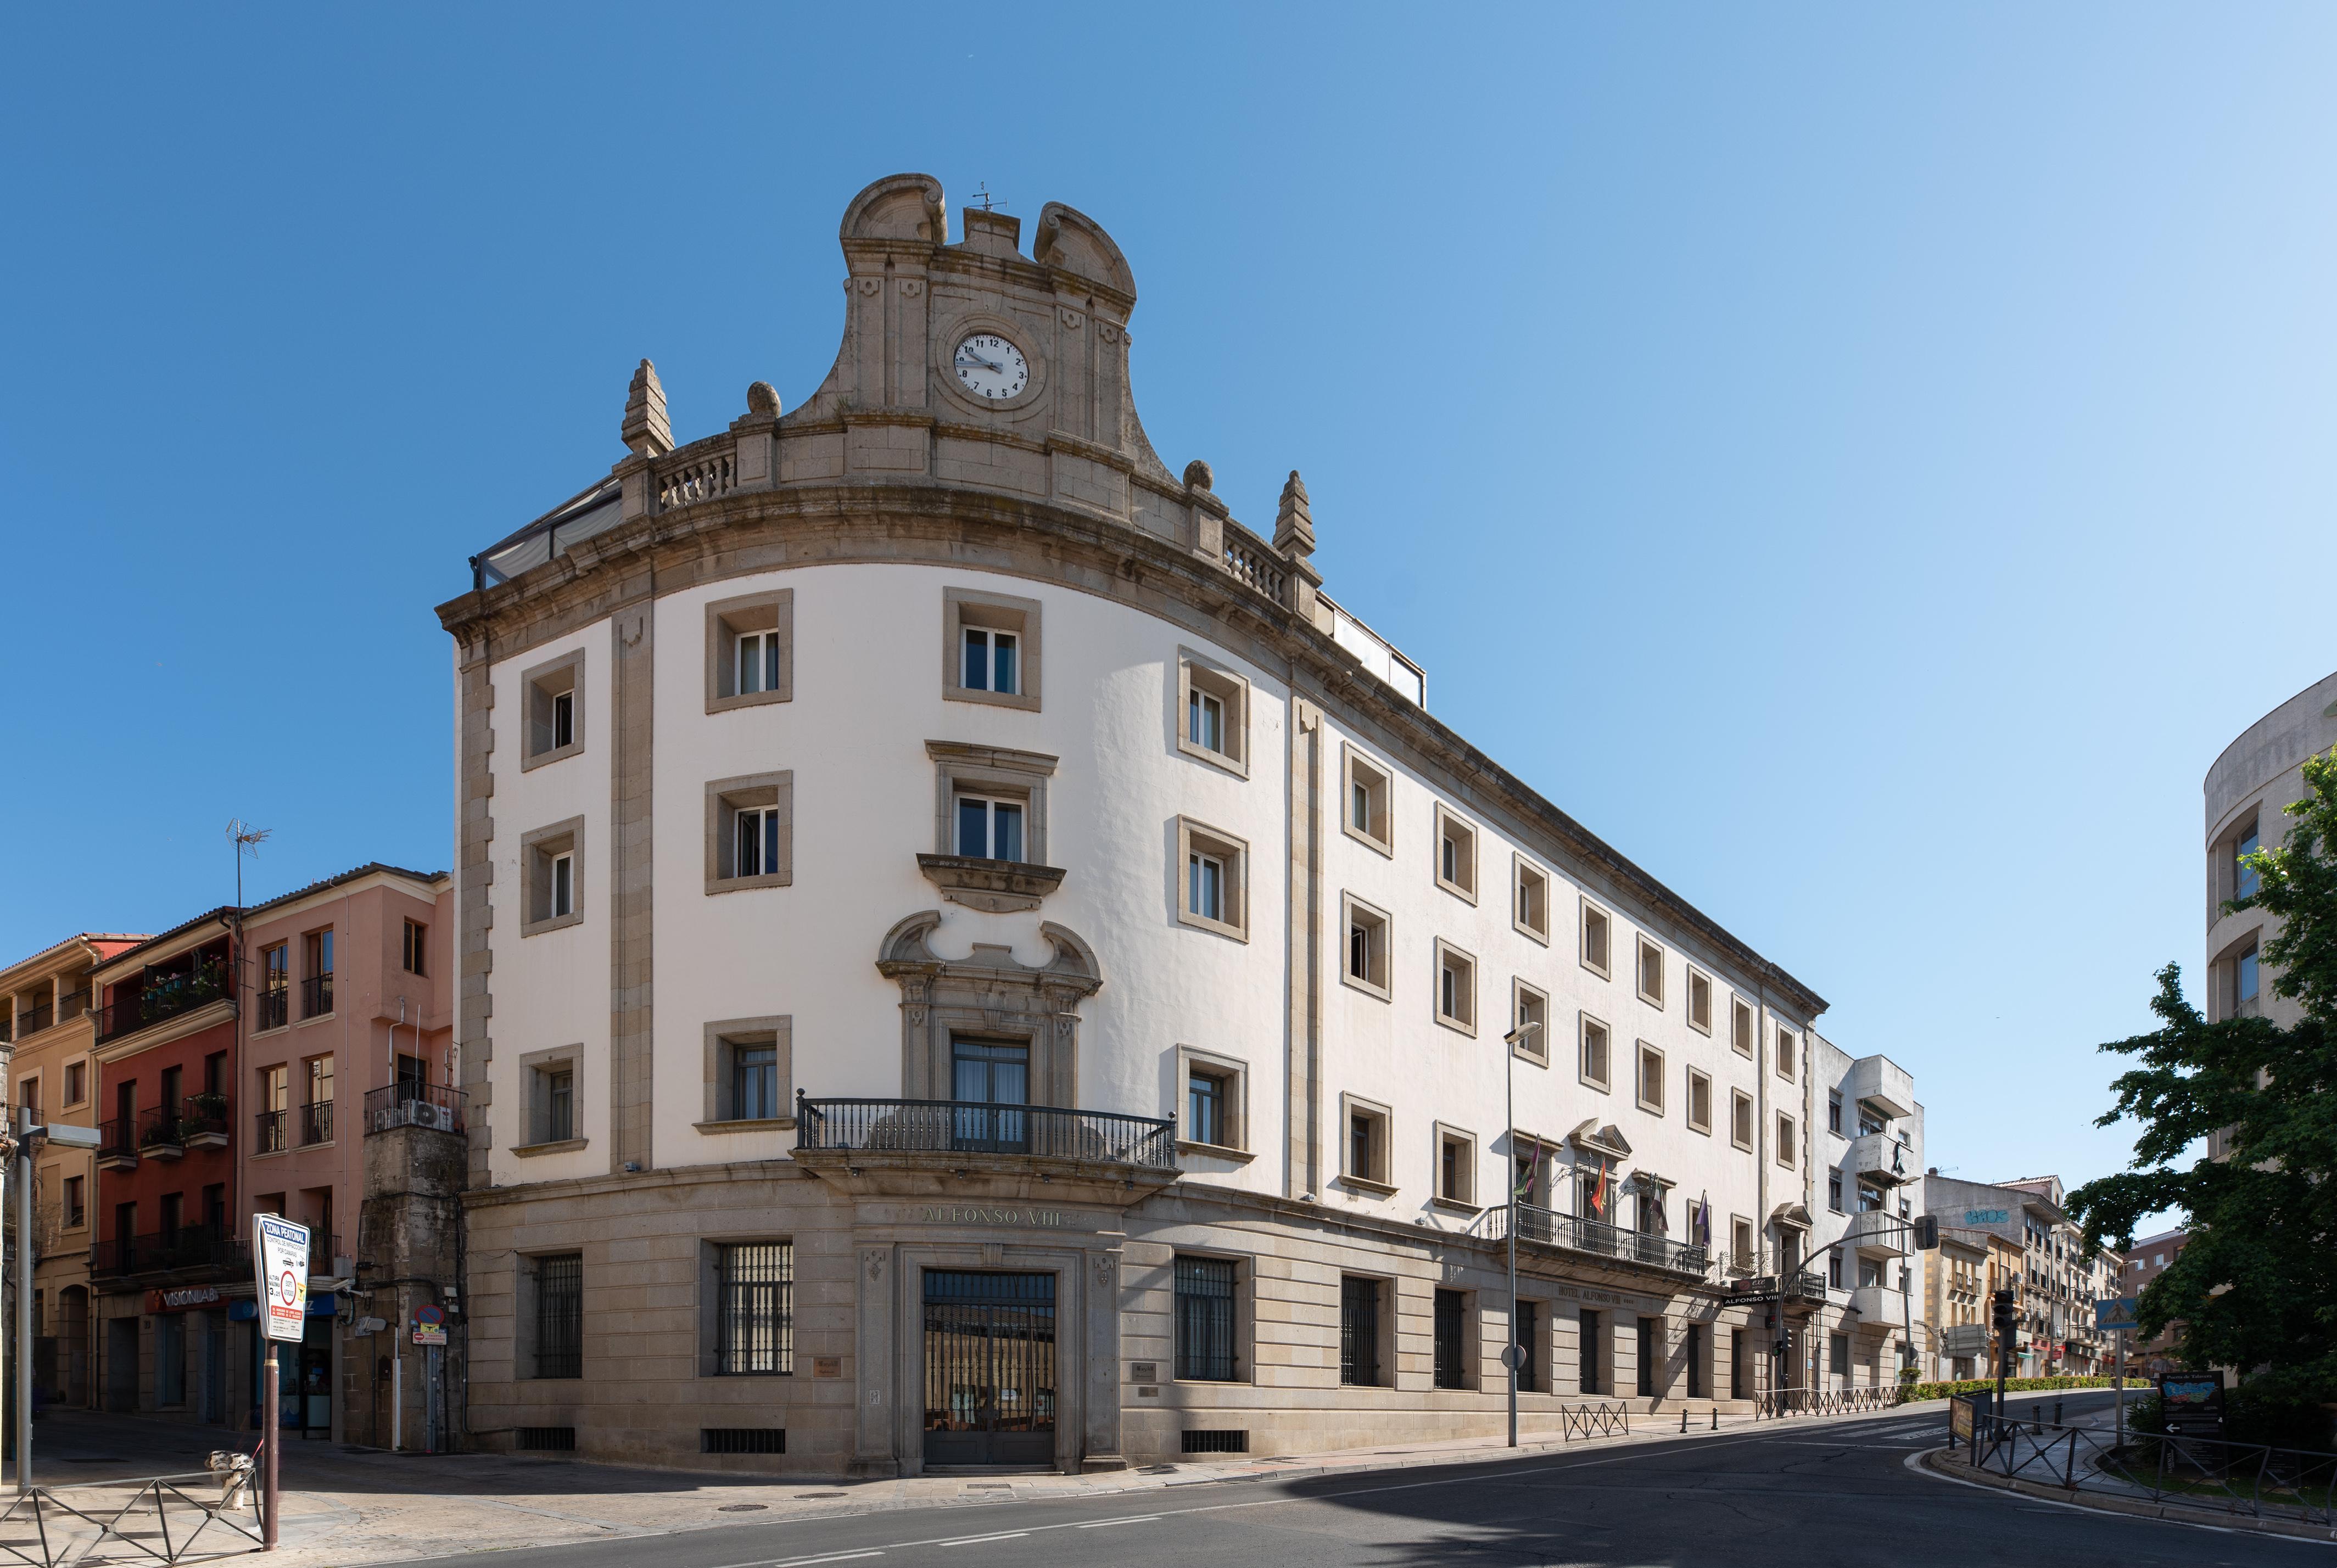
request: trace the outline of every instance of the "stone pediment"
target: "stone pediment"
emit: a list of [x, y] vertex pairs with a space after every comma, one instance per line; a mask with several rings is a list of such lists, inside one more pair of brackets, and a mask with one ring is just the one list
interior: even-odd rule
[[1788, 1202], [1776, 1206], [1770, 1216], [1772, 1222], [1804, 1231], [1812, 1229], [1812, 1219], [1806, 1208], [1802, 1203]]
[[1611, 1124], [1600, 1125], [1594, 1117], [1579, 1125], [1568, 1135], [1567, 1142], [1579, 1150], [1615, 1161], [1628, 1160], [1632, 1154], [1631, 1146], [1617, 1126]]
[[1060, 885], [1066, 872], [1062, 869], [1035, 864], [952, 855], [920, 853], [917, 857], [921, 872], [941, 891], [944, 899], [983, 912], [1002, 913], [1034, 909]]

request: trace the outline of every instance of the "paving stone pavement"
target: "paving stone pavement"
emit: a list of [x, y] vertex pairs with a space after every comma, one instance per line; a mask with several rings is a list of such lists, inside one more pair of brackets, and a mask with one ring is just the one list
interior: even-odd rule
[[[1497, 1456], [1509, 1451], [1499, 1439], [1479, 1439], [1314, 1455], [1239, 1457], [1084, 1475], [939, 1476], [864, 1482], [766, 1478], [599, 1465], [549, 1457], [490, 1455], [412, 1456], [294, 1438], [283, 1453], [284, 1519], [274, 1568], [337, 1568], [811, 1517], [1149, 1491], [1195, 1485], [1408, 1467]], [[107, 1480], [200, 1470], [207, 1455], [234, 1435], [142, 1417], [55, 1410], [36, 1424], [34, 1480], [44, 1486], [79, 1488]], [[1552, 1436], [1523, 1434], [1522, 1452], [1609, 1447], [1680, 1436], [1676, 1416], [1635, 1418], [1628, 1437], [1564, 1441]], [[1763, 1427], [1906, 1423], [1944, 1429], [1945, 1404], [1941, 1402], [1871, 1415], [1762, 1422]], [[1745, 1417], [1721, 1417], [1718, 1434], [1740, 1432], [1755, 1424]], [[1695, 1413], [1690, 1433], [1713, 1433], [1708, 1414]], [[247, 1543], [222, 1537], [222, 1549], [247, 1552]], [[88, 1562], [136, 1560], [118, 1553]]]

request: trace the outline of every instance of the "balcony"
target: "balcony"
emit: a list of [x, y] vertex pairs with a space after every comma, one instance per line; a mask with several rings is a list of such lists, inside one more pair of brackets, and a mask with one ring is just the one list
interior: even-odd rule
[[301, 984], [302, 1000], [301, 1016], [304, 1019], [316, 1018], [332, 1012], [334, 1008], [333, 974], [328, 972], [308, 978]]
[[365, 1125], [367, 1135], [386, 1133], [404, 1126], [456, 1135], [464, 1133], [464, 1093], [450, 1087], [406, 1083], [367, 1091], [364, 1104]]
[[334, 1105], [331, 1100], [307, 1104], [299, 1107], [295, 1125], [299, 1146], [311, 1146], [330, 1143], [334, 1136]]
[[140, 992], [99, 1009], [98, 1043], [103, 1044], [189, 1013], [230, 996], [228, 973], [224, 964], [211, 964], [176, 976], [150, 978]]
[[259, 1112], [255, 1118], [255, 1140], [252, 1153], [259, 1155], [282, 1154], [289, 1148], [289, 1138], [291, 1112], [288, 1109]]
[[169, 1162], [181, 1158], [185, 1151], [181, 1134], [179, 1112], [174, 1108], [160, 1108], [145, 1113], [139, 1118], [137, 1138], [140, 1158]]
[[1916, 1109], [1911, 1074], [1882, 1055], [1873, 1055], [1854, 1060], [1845, 1083], [1846, 1096], [1854, 1103], [1870, 1103], [1892, 1118], [1909, 1118]]
[[1798, 1270], [1782, 1274], [1751, 1275], [1730, 1279], [1727, 1288], [1729, 1294], [1734, 1297], [1824, 1304], [1827, 1300], [1827, 1287], [1824, 1276], [1814, 1271]]
[[797, 1096], [797, 1150], [891, 1154], [995, 1154], [1135, 1166], [1174, 1175], [1177, 1170], [1173, 1122], [1117, 1114], [996, 1103], [860, 1099], [811, 1099]]
[[248, 1274], [251, 1264], [248, 1247], [237, 1238], [208, 1226], [189, 1226], [176, 1231], [101, 1240], [92, 1244], [91, 1274], [100, 1278], [201, 1270], [237, 1270]]
[[204, 1093], [187, 1096], [181, 1103], [178, 1112], [180, 1140], [186, 1149], [226, 1149], [230, 1140], [230, 1105], [226, 1095]]
[[289, 995], [288, 989], [275, 989], [261, 991], [255, 997], [253, 1029], [257, 1032], [285, 1027], [289, 1019]]
[[1911, 1170], [1910, 1151], [1888, 1132], [1863, 1135], [1853, 1141], [1842, 1166], [1847, 1173], [1879, 1183], [1894, 1184], [1911, 1182], [1918, 1174]]
[[126, 1171], [135, 1168], [139, 1161], [136, 1117], [126, 1116], [110, 1119], [100, 1125], [100, 1144], [96, 1153], [96, 1163], [100, 1170]]
[[1908, 1222], [1884, 1210], [1864, 1211], [1853, 1216], [1844, 1238], [1845, 1244], [1859, 1254], [1873, 1257], [1903, 1257], [1907, 1255], [1909, 1244]]
[[1868, 1323], [1896, 1325], [1907, 1320], [1908, 1299], [1905, 1292], [1883, 1285], [1862, 1285], [1852, 1290], [1850, 1306]]
[[[1525, 1242], [1703, 1279], [1712, 1261], [1708, 1248], [1676, 1242], [1659, 1233], [1642, 1232], [1522, 1203], [1514, 1205], [1517, 1238]], [[1506, 1210], [1489, 1210], [1481, 1233], [1493, 1241], [1506, 1239]]]
[[54, 1021], [54, 1004], [44, 1002], [34, 1007], [16, 1009], [11, 1038], [21, 1041], [51, 1027]]

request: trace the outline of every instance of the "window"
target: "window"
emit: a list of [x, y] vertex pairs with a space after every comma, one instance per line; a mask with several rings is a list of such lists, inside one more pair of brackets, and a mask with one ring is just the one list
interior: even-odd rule
[[1350, 1276], [1341, 1277], [1340, 1379], [1343, 1386], [1381, 1387], [1381, 1299], [1385, 1285], [1383, 1281]]
[[86, 1190], [86, 1178], [79, 1175], [65, 1177], [63, 1185], [64, 1224], [67, 1228], [80, 1228], [86, 1224], [85, 1193]]
[[309, 1058], [303, 1063], [304, 1096], [298, 1127], [298, 1143], [303, 1146], [330, 1142], [333, 1137], [334, 1062], [331, 1055]]
[[544, 1145], [565, 1145], [581, 1143], [581, 1124], [576, 1093], [580, 1047], [571, 1046], [522, 1056], [520, 1063], [525, 1094], [527, 1135], [519, 1147], [528, 1151]]
[[1436, 1129], [1436, 1197], [1441, 1203], [1474, 1207], [1474, 1139], [1471, 1134], [1439, 1124]]
[[1641, 999], [1657, 1008], [1663, 1007], [1665, 1000], [1663, 949], [1642, 937], [1638, 943], [1638, 989]]
[[256, 1153], [263, 1154], [281, 1153], [289, 1147], [290, 1070], [288, 1063], [262, 1066], [258, 1070], [259, 1103]]
[[402, 921], [403, 931], [401, 955], [401, 966], [405, 971], [418, 976], [426, 974], [426, 926], [411, 920]]
[[736, 1043], [729, 1053], [731, 1120], [775, 1120], [782, 1116], [777, 1074], [777, 1048], [775, 1043]]
[[1828, 1126], [1830, 1132], [1836, 1135], [1842, 1135], [1843, 1127], [1843, 1103], [1840, 1091], [1829, 1091]]
[[793, 1373], [792, 1242], [787, 1242], [716, 1243], [711, 1247], [713, 1315], [710, 1373], [719, 1376], [785, 1376]]
[[1518, 978], [1513, 979], [1512, 1026], [1524, 1036], [1514, 1048], [1520, 1057], [1546, 1066], [1549, 1058], [1548, 1027], [1549, 1001], [1545, 993]]
[[1190, 649], [1179, 649], [1180, 717], [1178, 723], [1178, 750], [1243, 777], [1248, 770], [1249, 684], [1245, 677]]
[[2252, 821], [2233, 839], [2231, 881], [2233, 900], [2244, 900], [2254, 896], [2260, 889], [2260, 875], [2244, 862], [2261, 849], [2257, 822]]
[[706, 656], [706, 713], [791, 701], [794, 662], [792, 652], [793, 589], [779, 589], [709, 602], [705, 614]]
[[1638, 1045], [1637, 1097], [1638, 1107], [1660, 1115], [1664, 1111], [1664, 1057], [1659, 1050], [1643, 1041]]
[[1583, 1082], [1602, 1090], [1609, 1088], [1609, 1030], [1605, 1024], [1585, 1014], [1580, 1017], [1580, 1077]]
[[709, 781], [704, 790], [706, 819], [706, 892], [710, 895], [750, 889], [792, 885], [792, 769]]
[[2260, 981], [2258, 946], [2252, 939], [2231, 963], [2232, 980], [2229, 1016], [2239, 1016], [2245, 1012], [2253, 1013], [2258, 998]]
[[1584, 1308], [1578, 1312], [1578, 1380], [1579, 1391], [1585, 1394], [1600, 1394], [1604, 1389], [1602, 1372], [1605, 1358], [1603, 1314], [1598, 1310]]
[[963, 857], [1024, 862], [1024, 803], [1019, 799], [1010, 800], [963, 793], [955, 797], [953, 852]]
[[523, 835], [522, 852], [525, 880], [526, 917], [522, 926], [523, 938], [580, 923], [582, 890], [581, 860], [583, 818], [578, 816]]
[[1461, 1389], [1469, 1387], [1465, 1355], [1467, 1308], [1466, 1299], [1462, 1292], [1441, 1288], [1434, 1290], [1433, 1316], [1433, 1380], [1435, 1388], [1442, 1389]]
[[548, 662], [527, 669], [521, 677], [525, 740], [521, 763], [523, 772], [579, 754], [583, 749], [584, 726], [582, 685], [586, 653], [580, 648]]
[[87, 1083], [88, 1079], [86, 1060], [65, 1063], [64, 1073], [64, 1104], [69, 1106], [85, 1103], [88, 1097]]
[[1777, 1140], [1775, 1156], [1777, 1164], [1787, 1168], [1793, 1168], [1795, 1164], [1795, 1125], [1794, 1117], [1781, 1114], [1777, 1118]]
[[1524, 1392], [1541, 1392], [1542, 1387], [1540, 1340], [1541, 1303], [1531, 1300], [1520, 1300], [1515, 1307], [1513, 1342], [1521, 1351], [1521, 1363], [1516, 1371], [1518, 1388]]
[[1657, 1395], [1659, 1355], [1659, 1321], [1652, 1318], [1641, 1317], [1637, 1320], [1637, 1391], [1642, 1398]]
[[1755, 1035], [1755, 1018], [1752, 1007], [1739, 999], [1735, 999], [1732, 1006], [1732, 1047], [1741, 1055], [1749, 1058], [1754, 1053]]
[[1706, 1341], [1706, 1329], [1703, 1324], [1691, 1323], [1685, 1326], [1685, 1352], [1687, 1363], [1687, 1397], [1691, 1398], [1710, 1398], [1708, 1355]]
[[1345, 751], [1344, 831], [1384, 854], [1393, 854], [1390, 773], [1359, 755], [1351, 746]]
[[1388, 978], [1389, 922], [1386, 913], [1349, 895], [1345, 900], [1347, 940], [1344, 977], [1346, 982], [1385, 999], [1390, 996]]
[[1756, 1266], [1754, 1226], [1749, 1220], [1734, 1216], [1731, 1222], [1731, 1255], [1735, 1267], [1741, 1271], [1750, 1271]]
[[1473, 1036], [1475, 1029], [1475, 963], [1472, 956], [1438, 939], [1434, 944], [1435, 968], [1435, 1016], [1438, 1022]]
[[1711, 983], [1708, 977], [1691, 967], [1687, 969], [1687, 1020], [1691, 1027], [1709, 1036], [1712, 1027], [1711, 1006]]
[[1776, 1070], [1780, 1076], [1790, 1080], [1794, 1077], [1797, 1038], [1794, 1033], [1781, 1027], [1777, 1035]]
[[1709, 1135], [1711, 1128], [1712, 1082], [1708, 1076], [1691, 1066], [1687, 1071], [1687, 1103], [1686, 1112], [1687, 1122], [1691, 1130]]
[[1181, 862], [1179, 922], [1243, 940], [1247, 940], [1247, 855], [1246, 842], [1182, 817], [1178, 819], [1179, 859]]
[[1344, 1176], [1349, 1181], [1377, 1188], [1389, 1189], [1390, 1115], [1387, 1107], [1345, 1096], [1345, 1129]]
[[1223, 1079], [1217, 1075], [1203, 1071], [1193, 1071], [1188, 1076], [1187, 1136], [1191, 1142], [1218, 1145], [1226, 1143], [1225, 1106], [1226, 1086]]
[[1477, 834], [1473, 827], [1439, 803], [1436, 813], [1435, 877], [1439, 886], [1473, 903], [1476, 899]]
[[334, 932], [330, 928], [304, 934], [302, 938], [305, 972], [301, 1014], [303, 1018], [325, 1016], [334, 1011], [333, 978], [335, 969]]
[[1829, 1372], [1834, 1375], [1847, 1377], [1851, 1370], [1851, 1346], [1848, 1337], [1841, 1334], [1829, 1335]]
[[1828, 1204], [1830, 1211], [1837, 1213], [1843, 1213], [1843, 1188], [1842, 1176], [1839, 1172], [1831, 1172], [1828, 1180]]
[[262, 950], [260, 980], [257, 997], [255, 1032], [283, 1027], [289, 1021], [290, 965], [288, 943], [279, 942]]
[[1514, 928], [1537, 941], [1547, 944], [1549, 939], [1550, 880], [1548, 874], [1520, 854], [1514, 858], [1512, 920]]
[[1238, 1376], [1236, 1349], [1236, 1265], [1231, 1260], [1179, 1256], [1174, 1260], [1177, 1378], [1188, 1380], [1232, 1381]]
[[1609, 976], [1611, 921], [1607, 913], [1586, 900], [1581, 906], [1581, 944], [1580, 961], [1584, 967], [1605, 978]]
[[1040, 602], [1033, 599], [953, 588], [944, 590], [945, 628], [944, 696], [950, 699], [1036, 710], [1040, 706]]
[[529, 1259], [524, 1271], [531, 1277], [533, 1299], [532, 1376], [537, 1378], [573, 1378], [582, 1377], [582, 1253], [567, 1253]]
[[1750, 1152], [1754, 1146], [1754, 1126], [1755, 1106], [1753, 1097], [1742, 1091], [1732, 1091], [1732, 1143], [1739, 1149]]

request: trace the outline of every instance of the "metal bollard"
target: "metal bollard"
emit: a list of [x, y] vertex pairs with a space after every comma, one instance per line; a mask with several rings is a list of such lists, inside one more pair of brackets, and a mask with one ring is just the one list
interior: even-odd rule
[[1680, 1432], [1685, 1433], [1687, 1427], [1688, 1412], [1684, 1405], [1681, 1413]]
[[1717, 1409], [1716, 1406], [1712, 1407], [1710, 1430], [1716, 1431], [1717, 1427]]
[[2057, 1398], [2055, 1405], [2055, 1424], [2057, 1427], [2064, 1425], [2063, 1406], [2065, 1401]]

